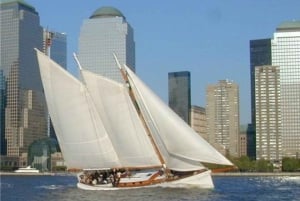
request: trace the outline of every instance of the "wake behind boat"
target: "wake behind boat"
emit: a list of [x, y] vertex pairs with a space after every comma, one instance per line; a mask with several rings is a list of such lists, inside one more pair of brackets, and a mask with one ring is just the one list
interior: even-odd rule
[[44, 54], [37, 49], [37, 53], [42, 81], [48, 108], [64, 158], [69, 169], [80, 169], [85, 170], [78, 175], [78, 187], [87, 190], [124, 189], [152, 186], [188, 185], [203, 188], [214, 188], [210, 173], [201, 163], [210, 163], [227, 165], [233, 164], [203, 139], [162, 101], [125, 65], [121, 66], [116, 58], [116, 67], [118, 66], [124, 79], [124, 83], [119, 83], [95, 73], [90, 72], [81, 67], [79, 61], [76, 59], [80, 68], [82, 80], [78, 80]]

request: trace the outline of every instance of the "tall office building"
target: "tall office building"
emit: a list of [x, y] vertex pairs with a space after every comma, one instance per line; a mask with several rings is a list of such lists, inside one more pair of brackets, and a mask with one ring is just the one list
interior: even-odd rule
[[256, 114], [255, 103], [255, 66], [271, 65], [272, 62], [271, 57], [271, 39], [260, 39], [258, 40], [251, 40], [250, 43], [250, 71], [251, 91], [251, 117], [252, 125], [256, 126], [255, 125], [256, 121], [255, 118]]
[[1, 2], [0, 18], [1, 20], [1, 38], [0, 42], [1, 52], [1, 68], [5, 81], [5, 138], [7, 146], [7, 156], [19, 156], [27, 152], [29, 145], [35, 140], [46, 136], [46, 113], [45, 104], [37, 60], [34, 48], [42, 49], [42, 36], [43, 30], [39, 23], [39, 16], [34, 8], [22, 0], [6, 0]]
[[[254, 71], [255, 66], [268, 65], [279, 66], [280, 70], [280, 84], [281, 102], [280, 106], [282, 137], [282, 155], [289, 157], [299, 157], [300, 149], [300, 118], [299, 114], [300, 108], [299, 102], [300, 96], [300, 57], [299, 53], [300, 49], [300, 21], [291, 21], [289, 22], [284, 22], [278, 26], [270, 42], [268, 41], [266, 45], [257, 50], [260, 52], [252, 52], [252, 45], [251, 48], [251, 61], [259, 60], [268, 62], [262, 63], [251, 63], [251, 76]], [[252, 100], [255, 102], [255, 84], [251, 91]], [[252, 116], [255, 115], [255, 108], [252, 112]], [[252, 82], [255, 78], [250, 78]]]
[[280, 82], [281, 100], [281, 104], [280, 111], [281, 109], [282, 147], [284, 156], [300, 157], [300, 114], [300, 67], [300, 21], [293, 21], [289, 22], [285, 22], [279, 25], [277, 28], [272, 41], [272, 65], [280, 66]]
[[183, 71], [179, 72], [174, 72], [168, 73], [168, 80], [169, 102], [169, 107], [176, 113], [187, 123], [190, 125], [190, 121], [191, 99], [191, 89], [190, 72], [186, 71]]
[[125, 16], [118, 10], [112, 7], [101, 7], [92, 14], [89, 19], [84, 20], [80, 33], [79, 42], [78, 58], [83, 68], [84, 68], [119, 82], [123, 82], [123, 79], [116, 64], [113, 53], [115, 53], [120, 63], [125, 64], [135, 72], [135, 50], [134, 33], [132, 28], [126, 20]]
[[257, 66], [255, 69], [255, 86], [256, 114], [256, 160], [262, 159], [269, 160], [275, 162], [282, 160], [282, 149], [281, 126], [281, 118], [280, 105], [281, 101], [280, 90], [280, 70], [278, 66]]
[[239, 90], [238, 85], [231, 81], [225, 80], [221, 80], [216, 84], [207, 86], [206, 97], [206, 106], [207, 128], [208, 139], [209, 143], [216, 147], [221, 153], [227, 153], [233, 156], [239, 156], [239, 94]]

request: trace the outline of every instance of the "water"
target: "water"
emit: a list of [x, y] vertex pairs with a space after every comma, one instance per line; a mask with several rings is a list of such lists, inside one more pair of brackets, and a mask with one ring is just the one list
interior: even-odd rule
[[269, 201], [273, 201], [277, 200], [284, 201], [300, 201], [300, 177], [213, 177], [215, 188], [214, 190], [162, 188], [151, 188], [111, 191], [87, 191], [81, 190], [76, 187], [76, 178], [73, 176], [1, 176], [1, 201], [95, 201], [130, 201], [155, 201], [159, 200], [174, 201], [250, 201], [256, 200]]

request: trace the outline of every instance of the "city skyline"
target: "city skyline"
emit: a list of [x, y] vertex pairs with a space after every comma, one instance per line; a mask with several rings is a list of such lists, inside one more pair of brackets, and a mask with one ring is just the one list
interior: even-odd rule
[[223, 2], [219, 0], [212, 2], [208, 1], [200, 2], [166, 1], [162, 3], [158, 1], [144, 2], [135, 1], [125, 2], [115, 0], [111, 1], [91, 1], [87, 4], [82, 2], [73, 2], [71, 7], [69, 2], [54, 1], [43, 2], [36, 0], [25, 0], [39, 12], [42, 26], [62, 32], [66, 32], [68, 36], [68, 69], [74, 73], [78, 70], [72, 57], [72, 52], [78, 52], [78, 42], [80, 27], [84, 19], [88, 19], [92, 12], [96, 9], [103, 6], [113, 6], [120, 10], [126, 17], [135, 31], [136, 53], [136, 72], [164, 101], [168, 102], [168, 72], [181, 71], [191, 71], [191, 85], [192, 105], [205, 106], [205, 89], [207, 85], [223, 79], [231, 79], [240, 86], [240, 114], [241, 124], [250, 123], [251, 106], [250, 101], [249, 41], [255, 39], [270, 38], [278, 25], [284, 21], [300, 19], [300, 13], [296, 10], [300, 5], [300, 1], [292, 0], [287, 1], [283, 4], [279, 2], [261, 1], [235, 1]]

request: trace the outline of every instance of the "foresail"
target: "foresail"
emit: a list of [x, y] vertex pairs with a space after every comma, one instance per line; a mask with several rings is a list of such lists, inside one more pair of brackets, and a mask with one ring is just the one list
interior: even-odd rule
[[142, 82], [128, 67], [124, 66], [130, 78], [136, 87], [140, 97], [141, 104], [144, 104], [155, 127], [156, 131], [153, 132], [157, 141], [164, 145], [163, 149], [166, 148], [168, 153], [162, 151], [166, 158], [168, 167], [175, 169], [179, 166], [184, 167], [184, 163], [189, 164], [186, 168], [190, 168], [194, 165], [197, 166], [197, 161], [200, 162], [228, 165], [232, 165], [232, 163], [228, 160], [208, 143], [188, 125], [176, 114]]
[[91, 98], [87, 92], [86, 87], [78, 80], [44, 54], [37, 50], [36, 49], [40, 68], [40, 72], [45, 94], [48, 108], [54, 127], [64, 158], [67, 164], [68, 168], [77, 168], [81, 169], [90, 168], [102, 168], [115, 167], [121, 165], [117, 155], [96, 111]]
[[161, 166], [161, 164], [146, 133], [145, 128], [141, 122], [133, 103], [128, 94], [128, 89], [124, 83], [118, 83], [114, 81], [86, 70], [81, 70], [82, 76], [96, 107], [97, 111], [110, 138], [118, 156], [123, 167], [138, 167]]

